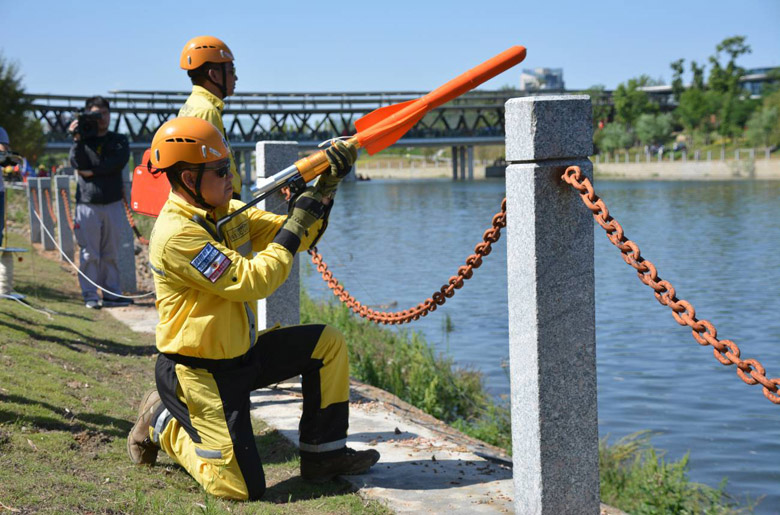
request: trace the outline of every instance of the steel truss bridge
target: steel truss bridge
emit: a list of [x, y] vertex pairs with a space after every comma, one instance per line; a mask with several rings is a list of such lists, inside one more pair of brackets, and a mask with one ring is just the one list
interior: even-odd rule
[[[355, 133], [354, 122], [362, 116], [380, 107], [421, 97], [427, 92], [404, 91], [400, 92], [302, 93], [240, 93], [228, 98], [222, 117], [231, 146], [240, 149], [254, 148], [255, 142], [263, 140], [298, 141], [302, 148], [311, 148], [329, 138]], [[398, 144], [409, 146], [435, 146], [500, 144], [504, 143], [504, 102], [527, 93], [513, 90], [477, 91], [466, 94], [428, 113]], [[112, 130], [126, 134], [134, 147], [148, 145], [157, 129], [166, 121], [175, 117], [190, 92], [113, 91], [104, 96], [111, 102]], [[66, 130], [78, 109], [83, 107], [86, 96], [31, 94], [34, 116], [43, 123], [48, 140], [48, 149], [68, 148], [72, 141]]]

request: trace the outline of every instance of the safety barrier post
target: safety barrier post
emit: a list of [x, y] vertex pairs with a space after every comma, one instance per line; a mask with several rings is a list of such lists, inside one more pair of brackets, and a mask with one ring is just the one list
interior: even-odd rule
[[41, 217], [43, 221], [43, 226], [46, 230], [41, 232], [41, 240], [44, 250], [54, 250], [56, 247], [53, 239], [54, 233], [54, 222], [52, 215], [53, 205], [51, 203], [51, 178], [38, 178], [38, 199], [40, 208], [38, 213]]
[[[288, 279], [269, 298], [258, 300], [258, 330], [269, 328], [279, 322], [284, 326], [300, 324], [300, 279], [299, 275], [300, 259], [296, 256]], [[266, 141], [259, 141], [256, 145], [256, 175], [258, 179], [269, 177], [293, 164], [297, 160], [298, 152], [298, 142]], [[276, 193], [256, 205], [259, 209], [278, 214], [287, 214], [287, 203], [281, 193]]]
[[31, 244], [37, 243], [41, 243], [41, 236], [42, 232], [40, 222], [36, 216], [36, 212], [40, 214], [41, 210], [41, 206], [40, 197], [38, 193], [38, 178], [28, 178], [26, 185], [28, 204], [28, 217], [30, 221], [30, 240]]
[[591, 101], [588, 96], [542, 96], [510, 99], [506, 104], [506, 154], [509, 165], [506, 170], [509, 327], [514, 498], [516, 514], [598, 514], [600, 510], [595, 342], [594, 250], [593, 218], [577, 193], [560, 179], [567, 166], [577, 165], [591, 179], [594, 167], [587, 157], [592, 151]]
[[[134, 234], [127, 218], [127, 216], [121, 216], [117, 222], [119, 225], [119, 244], [117, 260], [117, 264], [119, 271], [120, 286], [123, 292], [137, 293], [136, 271]], [[124, 198], [128, 206], [130, 205], [132, 184], [131, 179], [132, 174], [128, 164], [124, 168], [122, 172]], [[123, 205], [122, 210], [124, 215], [125, 205]]]
[[74, 249], [73, 232], [70, 225], [69, 220], [72, 216], [69, 212], [70, 203], [63, 200], [63, 195], [69, 199], [71, 178], [67, 176], [58, 175], [54, 177], [55, 183], [54, 193], [58, 223], [57, 226], [57, 236], [59, 245], [62, 250], [60, 260], [65, 261], [65, 255], [69, 260], [74, 260]]

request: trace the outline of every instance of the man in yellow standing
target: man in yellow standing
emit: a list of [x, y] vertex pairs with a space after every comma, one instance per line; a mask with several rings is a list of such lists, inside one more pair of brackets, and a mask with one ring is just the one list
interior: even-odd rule
[[[225, 98], [234, 94], [237, 78], [233, 54], [227, 45], [218, 38], [210, 36], [199, 36], [188, 41], [180, 55], [180, 65], [187, 73], [193, 85], [191, 94], [178, 113], [179, 117], [194, 117], [204, 119], [216, 127], [228, 141], [222, 119]], [[230, 169], [232, 175], [233, 199], [241, 199], [241, 178], [237, 171], [233, 153], [228, 142]]]

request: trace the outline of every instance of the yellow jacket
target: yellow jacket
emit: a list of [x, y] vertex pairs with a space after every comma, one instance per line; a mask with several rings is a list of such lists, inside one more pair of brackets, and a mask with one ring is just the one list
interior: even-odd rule
[[233, 176], [232, 183], [234, 193], [241, 195], [241, 178], [238, 173], [234, 158], [222, 120], [222, 112], [224, 108], [224, 102], [203, 87], [194, 85], [191, 94], [179, 111], [178, 116], [183, 117], [194, 117], [203, 119], [213, 124], [224, 136], [230, 150], [230, 169]]
[[[217, 243], [205, 228], [192, 219], [197, 214], [212, 230], [214, 226], [212, 215], [194, 206], [172, 192], [162, 209], [151, 234], [149, 249], [149, 261], [153, 271], [157, 299], [156, 304], [160, 319], [156, 329], [156, 342], [159, 352], [209, 359], [228, 359], [245, 354], [257, 339], [256, 300], [268, 297], [288, 278], [293, 262], [293, 256], [285, 247], [272, 241], [286, 217], [251, 208], [235, 218], [223, 227], [224, 242]], [[299, 250], [308, 249], [323, 224], [319, 220], [302, 240]], [[242, 202], [232, 199], [227, 209], [217, 210], [213, 215], [218, 219], [243, 206]]]

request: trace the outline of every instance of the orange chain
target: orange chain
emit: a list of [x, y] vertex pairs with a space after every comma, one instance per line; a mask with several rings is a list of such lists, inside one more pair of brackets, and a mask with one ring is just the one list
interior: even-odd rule
[[149, 245], [149, 240], [142, 236], [139, 230], [136, 225], [133, 217], [132, 212], [127, 201], [123, 195], [123, 204], [125, 209], [126, 215], [128, 222], [138, 239], [141, 244], [145, 245]]
[[406, 310], [395, 312], [380, 312], [363, 305], [358, 301], [335, 279], [315, 247], [308, 251], [323, 279], [336, 296], [358, 315], [375, 323], [390, 324], [401, 324], [411, 322], [436, 310], [438, 306], [442, 305], [455, 294], [455, 290], [462, 288], [464, 280], [472, 278], [473, 270], [480, 267], [482, 263], [482, 258], [490, 254], [493, 245], [500, 237], [500, 230], [506, 226], [506, 199], [503, 199], [500, 212], [493, 216], [491, 228], [487, 229], [483, 235], [483, 241], [476, 245], [475, 252], [466, 259], [466, 265], [459, 267], [457, 274], [449, 279], [448, 283], [444, 285], [429, 298], [416, 306]]
[[34, 188], [30, 188], [29, 191], [31, 191], [33, 199], [33, 203], [32, 205], [33, 209], [38, 216], [42, 218], [39, 210], [37, 188], [33, 189]]
[[764, 396], [774, 404], [780, 404], [778, 389], [780, 378], [766, 378], [765, 369], [756, 359], [740, 359], [740, 349], [733, 341], [717, 339], [717, 331], [713, 324], [706, 320], [697, 320], [694, 307], [687, 301], [676, 298], [675, 290], [671, 283], [660, 278], [653, 263], [641, 257], [639, 247], [632, 241], [627, 239], [620, 224], [612, 218], [605, 203], [596, 194], [590, 180], [582, 174], [578, 166], [569, 166], [561, 178], [578, 191], [584, 204], [592, 211], [595, 221], [606, 231], [609, 241], [619, 249], [625, 262], [636, 270], [640, 281], [654, 290], [654, 294], [659, 303], [669, 307], [675, 320], [681, 325], [691, 327], [693, 338], [702, 346], [711, 345], [716, 359], [723, 365], [736, 365], [738, 376], [748, 385], [762, 384]]
[[70, 227], [71, 231], [75, 231], [74, 230], [75, 225], [71, 215], [69, 200], [67, 193], [65, 189], [60, 189], [60, 193], [63, 200], [64, 205], [64, 209], [69, 227]]
[[57, 218], [52, 207], [51, 196], [49, 189], [44, 189], [44, 195], [46, 202], [47, 209], [54, 224], [58, 224]]

